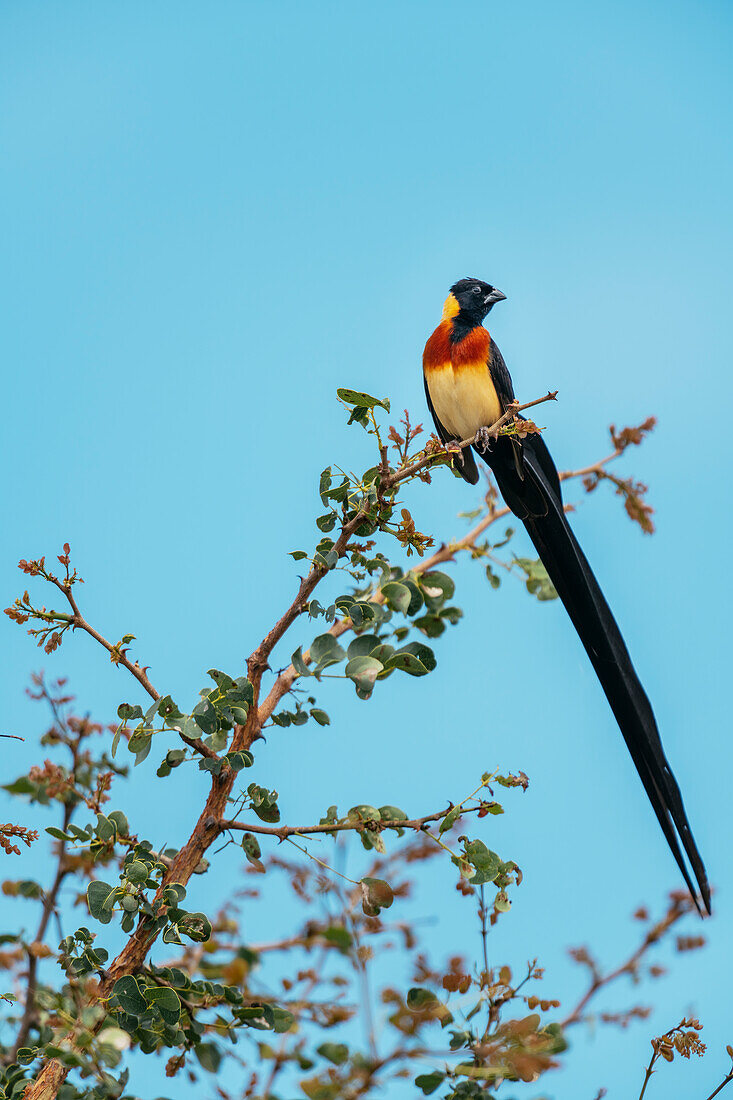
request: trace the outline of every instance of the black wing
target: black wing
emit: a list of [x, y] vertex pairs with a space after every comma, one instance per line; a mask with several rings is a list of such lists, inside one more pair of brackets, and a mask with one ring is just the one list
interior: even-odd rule
[[490, 353], [489, 369], [492, 380], [503, 408], [515, 400], [512, 379], [502, 355], [496, 343], [491, 338], [490, 343]]

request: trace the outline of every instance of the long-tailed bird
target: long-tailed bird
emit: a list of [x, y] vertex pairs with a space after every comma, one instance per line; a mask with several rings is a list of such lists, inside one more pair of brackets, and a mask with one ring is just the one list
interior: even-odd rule
[[[441, 321], [426, 343], [423, 360], [426, 399], [442, 442], [473, 440], [473, 449], [492, 470], [507, 506], [521, 519], [549, 576], [572, 621], [606, 695], [669, 846], [699, 911], [698, 897], [680, 846], [684, 849], [706, 911], [710, 914], [710, 893], [705, 868], [692, 835], [677, 782], [666, 759], [651, 705], [636, 673], [618, 626], [565, 515], [557, 470], [541, 435], [531, 433], [522, 440], [507, 434], [492, 438], [486, 429], [495, 423], [514, 399], [512, 380], [500, 351], [482, 323], [488, 312], [506, 296], [490, 284], [470, 277], [455, 282], [444, 305]], [[454, 465], [465, 480], [475, 485], [479, 475], [471, 447], [453, 453]]]

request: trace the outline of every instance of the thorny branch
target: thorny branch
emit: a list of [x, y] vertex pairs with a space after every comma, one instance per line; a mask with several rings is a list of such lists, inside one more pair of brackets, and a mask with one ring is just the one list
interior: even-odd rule
[[[314, 563], [289, 607], [247, 659], [247, 673], [253, 689], [253, 701], [245, 724], [235, 726], [230, 747], [232, 752], [248, 749], [261, 735], [262, 727], [272, 714], [278, 702], [291, 688], [298, 675], [292, 665], [279, 674], [264, 701], [260, 701], [262, 679], [274, 647], [303, 612], [314, 590], [329, 571], [325, 565]], [[224, 828], [233, 828], [264, 832], [264, 827], [243, 826], [225, 819], [224, 813], [236, 776], [232, 769], [224, 768], [212, 777], [210, 792], [190, 838], [172, 861], [156, 896], [156, 901], [169, 883], [176, 882], [185, 885], [207, 850]], [[69, 552], [67, 544], [59, 559], [66, 567], [66, 577], [61, 581], [41, 568], [31, 569], [40, 563], [20, 563], [26, 572], [40, 573], [64, 594], [72, 613], [44, 613], [38, 617], [59, 623], [61, 630], [82, 629], [107, 650], [115, 663], [122, 664], [155, 701], [161, 697], [149, 680], [146, 669], [129, 659], [122, 644], [114, 646], [85, 620], [71, 591], [76, 575], [69, 576], [68, 564]], [[117, 979], [141, 969], [157, 934], [143, 917], [122, 951], [102, 975], [98, 991], [99, 1001], [109, 997]], [[475, 551], [477, 539], [492, 524], [509, 513], [508, 508], [497, 508], [489, 496], [487, 514], [464, 538], [444, 546], [414, 569], [415, 573], [423, 572], [442, 562], [451, 560], [462, 550]], [[48, 1058], [26, 1091], [25, 1100], [53, 1100], [68, 1073], [68, 1068], [55, 1058]], [[389, 492], [402, 482], [417, 475], [450, 452], [450, 446], [441, 453], [434, 452], [393, 472], [385, 469], [381, 478], [380, 495]], [[351, 538], [368, 513], [365, 507], [343, 522], [333, 549], [339, 559], [347, 553]], [[556, 398], [556, 393], [549, 393], [543, 397], [523, 405], [515, 404], [488, 430], [489, 434], [498, 434], [519, 411]], [[613, 454], [582, 471], [571, 471], [561, 475], [563, 480], [600, 470], [624, 449], [622, 443], [618, 443]], [[215, 755], [200, 740], [183, 737], [190, 747], [206, 756]], [[436, 814], [410, 823], [398, 822], [397, 826], [419, 828], [442, 815]], [[24, 609], [19, 602], [7, 612], [19, 622], [23, 621]], [[332, 625], [330, 633], [337, 637], [350, 628], [345, 621]], [[458, 446], [469, 446], [474, 440], [465, 440]], [[267, 830], [278, 836], [282, 830]], [[66, 1038], [73, 1043], [74, 1032]]]

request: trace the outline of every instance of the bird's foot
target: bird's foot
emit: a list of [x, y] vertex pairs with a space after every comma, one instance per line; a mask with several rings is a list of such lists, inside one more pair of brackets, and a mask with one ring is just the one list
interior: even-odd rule
[[490, 451], [492, 443], [496, 440], [497, 434], [491, 432], [489, 428], [483, 425], [476, 433], [474, 441], [476, 446], [484, 450]]
[[445, 441], [443, 445], [445, 450], [449, 453], [453, 453], [460, 454], [462, 449], [458, 440], [449, 440]]

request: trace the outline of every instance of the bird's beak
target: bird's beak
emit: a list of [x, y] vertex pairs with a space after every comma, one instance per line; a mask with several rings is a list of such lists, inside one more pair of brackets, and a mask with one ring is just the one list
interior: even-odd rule
[[492, 305], [498, 302], [506, 299], [506, 295], [499, 290], [494, 288], [490, 294], [485, 297], [484, 301], [486, 305]]

